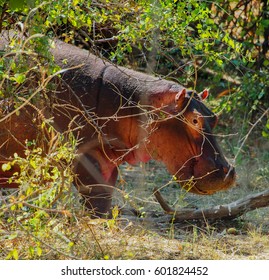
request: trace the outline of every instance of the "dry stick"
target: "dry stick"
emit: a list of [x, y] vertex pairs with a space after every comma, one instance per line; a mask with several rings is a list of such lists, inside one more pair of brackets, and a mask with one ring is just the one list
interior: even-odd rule
[[154, 192], [155, 197], [160, 204], [163, 209], [169, 216], [173, 215], [173, 220], [176, 222], [180, 222], [190, 220], [203, 220], [207, 219], [212, 221], [216, 220], [225, 219], [233, 219], [242, 215], [247, 212], [260, 208], [269, 206], [269, 189], [259, 193], [249, 195], [243, 198], [227, 204], [215, 206], [211, 208], [201, 209], [189, 209], [173, 210], [165, 201], [157, 189], [155, 189]]
[[165, 212], [165, 213], [170, 214], [174, 214], [175, 212], [175, 210], [170, 207], [166, 202], [157, 188], [155, 186], [153, 193], [156, 199], [159, 203], [162, 208]]

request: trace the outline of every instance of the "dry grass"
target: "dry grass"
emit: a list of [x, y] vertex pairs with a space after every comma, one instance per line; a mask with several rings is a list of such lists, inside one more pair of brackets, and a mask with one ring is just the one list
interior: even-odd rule
[[79, 211], [71, 217], [49, 215], [43, 218], [39, 229], [33, 230], [26, 226], [15, 222], [9, 217], [4, 224], [0, 224], [0, 259], [111, 259], [208, 259], [212, 260], [225, 259], [269, 259], [269, 243], [268, 232], [254, 224], [245, 220], [226, 223], [222, 222], [214, 225], [204, 224], [179, 224], [159, 224], [145, 218], [132, 218], [120, 217], [111, 220], [99, 219], [93, 220]]
[[[92, 220], [86, 217], [81, 217], [79, 220], [65, 223], [63, 218], [57, 218], [58, 224], [52, 227], [48, 226], [45, 233], [43, 231], [41, 236], [32, 232], [22, 231], [10, 232], [3, 236], [3, 229], [1, 232], [0, 250], [2, 259], [7, 257], [14, 258], [25, 259], [211, 259], [215, 260], [220, 259], [269, 259], [269, 242], [268, 235], [256, 230], [251, 230], [244, 234], [230, 234], [228, 229], [221, 233], [213, 232], [204, 232], [204, 230], [193, 227], [193, 231], [186, 231], [184, 235], [180, 234], [180, 238], [177, 238], [178, 232], [178, 228], [174, 228], [174, 238], [163, 236], [156, 232], [146, 229], [138, 223], [134, 223], [127, 220], [119, 219], [112, 226], [105, 220]], [[17, 253], [13, 255], [9, 254], [16, 249]]]
[[[152, 189], [156, 186], [166, 186], [160, 191], [174, 208], [185, 207], [207, 207], [229, 202], [266, 188], [269, 184], [266, 174], [268, 152], [259, 150], [259, 155], [252, 160], [256, 165], [250, 162], [246, 165], [251, 166], [252, 178], [246, 170], [246, 166], [242, 165], [237, 168], [238, 173], [237, 188], [208, 197], [189, 194], [172, 184], [167, 184], [171, 178], [161, 166], [155, 163], [138, 167], [122, 166], [122, 179], [117, 184], [126, 195], [124, 199], [121, 195], [116, 195], [114, 203], [130, 205], [145, 213], [144, 217], [140, 218], [132, 216], [120, 215], [111, 220], [92, 220], [84, 211], [81, 205], [76, 204], [75, 207], [64, 212], [49, 212], [37, 218], [35, 212], [31, 213], [26, 209], [17, 212], [6, 210], [0, 212], [0, 259], [140, 259], [261, 259], [269, 259], [269, 221], [268, 208], [260, 209], [247, 213], [239, 219], [228, 222], [222, 221], [211, 225], [206, 221], [190, 224], [177, 224], [161, 223], [151, 217], [147, 217], [147, 212], [152, 209], [161, 215], [161, 207], [153, 200]], [[5, 208], [2, 201], [3, 210]]]

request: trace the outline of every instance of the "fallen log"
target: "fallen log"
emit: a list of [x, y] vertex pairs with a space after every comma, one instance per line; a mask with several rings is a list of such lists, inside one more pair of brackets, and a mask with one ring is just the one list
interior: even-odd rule
[[269, 206], [269, 189], [259, 193], [249, 195], [241, 199], [235, 201], [228, 204], [218, 205], [211, 208], [203, 208], [199, 209], [193, 208], [183, 208], [179, 210], [174, 210], [167, 204], [162, 196], [158, 190], [154, 188], [154, 194], [156, 199], [160, 204], [166, 215], [165, 220], [169, 215], [173, 220], [173, 222], [180, 222], [194, 220], [208, 220], [213, 221], [225, 219], [226, 220], [231, 220], [243, 215], [248, 212], [256, 209], [265, 207]]

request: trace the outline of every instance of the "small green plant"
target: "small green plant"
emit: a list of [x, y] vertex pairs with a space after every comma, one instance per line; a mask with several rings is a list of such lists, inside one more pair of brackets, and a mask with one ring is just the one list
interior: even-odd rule
[[[20, 157], [16, 152], [14, 155], [14, 159], [10, 162], [3, 165], [2, 169], [5, 171], [10, 169], [14, 166], [18, 167], [19, 171], [14, 173], [8, 182], [17, 184], [20, 186], [17, 200], [17, 204], [12, 205], [12, 208], [21, 207], [25, 204], [40, 208], [49, 208], [53, 207], [59, 197], [69, 191], [73, 180], [72, 165], [75, 155], [76, 140], [71, 135], [68, 142], [65, 140], [63, 135], [57, 133], [52, 140], [54, 145], [50, 145], [50, 149], [47, 153], [33, 142], [27, 142], [26, 144], [25, 157]], [[51, 126], [48, 130], [55, 131]]]
[[262, 132], [262, 135], [264, 138], [268, 138], [269, 140], [269, 119], [268, 119], [264, 128]]
[[[14, 228], [14, 234], [22, 229], [38, 239], [33, 243], [29, 243], [27, 251], [30, 258], [40, 258], [42, 254], [42, 246], [40, 239], [45, 238], [54, 226], [52, 222], [52, 215], [58, 215], [70, 217], [74, 208], [75, 200], [71, 187], [75, 175], [73, 174], [72, 165], [75, 155], [76, 141], [71, 134], [68, 141], [59, 133], [55, 134], [54, 128], [50, 127], [48, 129], [54, 136], [49, 150], [45, 151], [34, 142], [27, 142], [24, 157], [20, 157], [16, 152], [12, 161], [3, 165], [3, 171], [11, 171], [15, 166], [18, 171], [14, 172], [13, 176], [9, 179], [9, 183], [17, 184], [19, 187], [18, 191], [3, 198], [4, 203], [1, 206], [1, 215], [8, 213], [7, 223]], [[20, 249], [15, 247], [8, 254], [6, 258], [19, 259]], [[44, 130], [46, 125], [43, 125]]]

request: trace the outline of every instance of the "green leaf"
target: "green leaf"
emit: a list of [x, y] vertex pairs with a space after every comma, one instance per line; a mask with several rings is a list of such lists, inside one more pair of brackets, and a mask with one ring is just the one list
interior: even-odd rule
[[262, 21], [261, 19], [261, 23], [265, 28], [269, 27], [269, 19], [263, 19]]
[[17, 260], [18, 260], [19, 257], [17, 249], [14, 249], [12, 253], [14, 259]]
[[26, 75], [21, 73], [16, 73], [13, 78], [13, 80], [15, 80], [18, 84], [22, 84], [25, 80], [26, 79]]
[[262, 132], [262, 136], [265, 138], [269, 138], [269, 134], [267, 132], [263, 131]]
[[2, 164], [2, 169], [4, 172], [10, 170], [12, 166], [10, 162]]
[[42, 249], [39, 247], [36, 248], [37, 254], [39, 257], [42, 255]]
[[18, 258], [19, 258], [17, 249], [13, 249], [13, 250], [9, 252], [6, 258], [8, 260], [14, 258], [12, 259], [18, 260]]
[[267, 58], [263, 63], [263, 64], [266, 68], [269, 64], [269, 60]]
[[32, 246], [30, 246], [28, 250], [29, 250], [29, 253], [31, 257], [33, 257], [35, 252], [34, 247]]
[[74, 246], [74, 242], [70, 241], [68, 244], [68, 247], [71, 248]]
[[9, 0], [9, 5], [11, 10], [20, 10], [24, 8], [25, 4], [26, 4], [24, 0]]
[[109, 255], [104, 255], [104, 260], [109, 260], [110, 259]]
[[34, 159], [30, 159], [29, 163], [30, 163], [31, 166], [35, 169], [37, 169], [37, 163]]
[[119, 214], [119, 210], [117, 206], [115, 206], [112, 210], [112, 215], [113, 219], [116, 219], [117, 218]]

